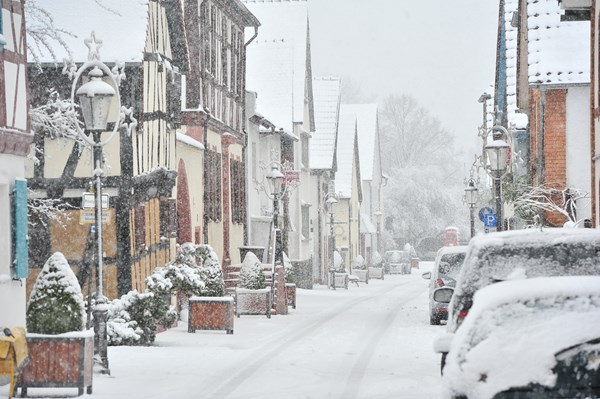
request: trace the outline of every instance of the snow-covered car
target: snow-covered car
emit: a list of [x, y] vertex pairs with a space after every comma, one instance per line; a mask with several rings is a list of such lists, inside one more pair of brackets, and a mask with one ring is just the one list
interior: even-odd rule
[[475, 294], [474, 303], [469, 315], [453, 337], [443, 377], [444, 397], [455, 398], [501, 399], [530, 398], [600, 398], [600, 276], [573, 276], [569, 277], [542, 277], [523, 280], [501, 282], [481, 289]]
[[[454, 334], [471, 309], [473, 296], [477, 290], [500, 281], [540, 277], [585, 275], [590, 276], [600, 276], [600, 231], [595, 229], [557, 228], [553, 229], [532, 229], [509, 231], [476, 236], [470, 241], [465, 259], [456, 283], [455, 290], [448, 308], [447, 333]], [[442, 369], [449, 349], [447, 337], [440, 337], [434, 345], [435, 351], [442, 354]]]
[[434, 292], [437, 288], [444, 287], [454, 287], [468, 248], [467, 246], [452, 246], [450, 247], [443, 247], [438, 250], [434, 263], [432, 271], [423, 273], [423, 278], [430, 279], [429, 288], [429, 308], [430, 324], [435, 325], [439, 325], [442, 320], [447, 320], [448, 316], [448, 302], [437, 302], [434, 297]]
[[391, 274], [411, 274], [410, 254], [406, 251], [400, 250], [391, 250], [386, 252], [384, 258], [384, 269], [386, 273]]

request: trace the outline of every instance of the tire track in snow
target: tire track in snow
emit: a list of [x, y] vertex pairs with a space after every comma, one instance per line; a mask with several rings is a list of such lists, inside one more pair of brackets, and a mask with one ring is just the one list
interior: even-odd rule
[[387, 331], [394, 322], [400, 312], [399, 309], [424, 293], [420, 287], [418, 293], [414, 294], [404, 300], [404, 302], [399, 304], [400, 306], [392, 310], [390, 310], [381, 324], [377, 324], [378, 329], [364, 345], [362, 352], [351, 371], [347, 381], [345, 389], [341, 396], [342, 399], [352, 399], [358, 396], [360, 386], [364, 376], [368, 365], [375, 352], [374, 349]]
[[355, 305], [377, 299], [386, 294], [408, 284], [414, 284], [414, 281], [410, 280], [393, 286], [385, 290], [377, 292], [377, 296], [363, 296], [342, 304], [334, 308], [332, 312], [325, 312], [312, 322], [299, 329], [294, 333], [290, 335], [287, 331], [283, 331], [279, 338], [256, 349], [253, 354], [247, 357], [247, 361], [239, 363], [245, 365], [242, 369], [221, 382], [218, 388], [206, 398], [210, 399], [224, 399], [245, 383], [250, 378], [259, 371], [262, 366], [268, 364], [269, 360], [275, 356], [281, 354], [283, 349], [292, 343], [301, 339], [306, 339], [307, 334], [315, 333], [324, 325], [330, 322], [341, 315], [352, 310]]

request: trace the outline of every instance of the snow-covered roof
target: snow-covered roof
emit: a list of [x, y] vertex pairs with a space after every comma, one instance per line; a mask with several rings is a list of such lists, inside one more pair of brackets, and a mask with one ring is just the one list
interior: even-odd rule
[[335, 175], [335, 189], [339, 197], [344, 198], [350, 198], [352, 193], [352, 182], [354, 155], [354, 149], [355, 137], [357, 126], [356, 116], [352, 107], [342, 104], [339, 111], [338, 135], [337, 144], [337, 171]]
[[378, 131], [377, 104], [344, 104], [345, 112], [353, 114], [357, 122], [358, 132], [358, 137], [360, 160], [360, 174], [362, 180], [372, 180], [375, 162], [378, 158], [375, 153], [380, 149], [376, 146]]
[[590, 83], [590, 21], [560, 21], [561, 12], [559, 3], [555, 0], [528, 0], [528, 40], [529, 84], [555, 84]]
[[505, 54], [506, 64], [506, 97], [507, 119], [510, 124], [514, 124], [517, 129], [527, 128], [528, 120], [527, 115], [522, 113], [517, 113], [517, 63], [518, 59], [517, 55], [518, 45], [518, 28], [511, 25], [512, 20], [514, 13], [518, 11], [519, 0], [505, 0], [505, 8], [504, 17], [506, 33], [505, 32], [506, 48]]
[[340, 98], [341, 80], [337, 77], [320, 77], [313, 79], [313, 95], [316, 132], [312, 136], [310, 143], [310, 164], [312, 169], [328, 169], [332, 168], [334, 160], [338, 121], [338, 117]]
[[[262, 113], [268, 115], [280, 126], [287, 130], [292, 131], [292, 122], [302, 122], [304, 118], [305, 82], [307, 73], [308, 19], [308, 0], [242, 0], [247, 8], [259, 19], [261, 26], [258, 31], [258, 36], [247, 48], [247, 89], [258, 92], [257, 109]], [[274, 94], [278, 99], [261, 100]], [[287, 118], [286, 125], [280, 122], [283, 118]], [[285, 102], [280, 104], [285, 97]]]
[[[126, 62], [142, 62], [147, 37], [148, 9], [148, 0], [103, 0], [99, 3], [92, 0], [43, 0], [38, 2], [53, 20], [54, 26], [67, 32], [61, 35], [68, 50], [74, 62], [83, 62], [88, 60], [88, 49], [84, 43], [84, 39], [89, 38], [93, 30], [96, 38], [104, 42], [99, 51], [102, 61], [107, 62], [121, 61]], [[66, 50], [56, 41], [49, 40], [48, 44], [52, 52], [42, 46], [34, 50], [38, 54], [39, 62], [46, 63], [62, 62], [67, 56]], [[33, 56], [29, 54], [29, 60], [35, 60]], [[29, 46], [35, 45], [30, 41]], [[28, 20], [29, 26], [33, 22]]]

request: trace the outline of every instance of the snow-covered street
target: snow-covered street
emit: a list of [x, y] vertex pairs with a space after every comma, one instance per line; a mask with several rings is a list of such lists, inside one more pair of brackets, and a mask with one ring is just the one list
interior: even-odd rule
[[[429, 325], [427, 309], [427, 280], [421, 279], [421, 273], [431, 267], [431, 263], [421, 263], [421, 270], [414, 270], [411, 275], [386, 275], [385, 280], [370, 280], [368, 285], [352, 286], [348, 289], [329, 290], [323, 286], [317, 286], [312, 290], [298, 290], [298, 308], [283, 316], [245, 316], [235, 319], [235, 334], [200, 331], [190, 335], [185, 324], [158, 335], [155, 345], [151, 347], [109, 347], [111, 377], [94, 375], [93, 398], [283, 398], [438, 398], [440, 389], [439, 358], [432, 352], [432, 340], [444, 327]], [[76, 390], [29, 389], [31, 395], [55, 395], [59, 392], [75, 394]]]

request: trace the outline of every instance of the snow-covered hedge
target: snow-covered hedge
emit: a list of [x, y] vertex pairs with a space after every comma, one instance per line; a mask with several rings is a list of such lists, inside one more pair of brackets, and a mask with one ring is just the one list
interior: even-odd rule
[[247, 289], [261, 289], [266, 288], [266, 280], [262, 269], [262, 265], [260, 261], [254, 253], [248, 252], [245, 257], [240, 270], [239, 287]]
[[366, 262], [362, 255], [358, 254], [354, 261], [353, 269], [362, 270], [366, 270]]
[[212, 248], [206, 244], [197, 245], [190, 243], [185, 243], [179, 247], [174, 261], [169, 263], [163, 267], [157, 269], [146, 279], [147, 289], [143, 294], [133, 291], [114, 301], [110, 305], [108, 327], [109, 341], [110, 345], [149, 345], [155, 340], [155, 332], [159, 325], [166, 326], [172, 325], [178, 315], [170, 305], [170, 298], [175, 293], [182, 293], [186, 296], [224, 296], [224, 281], [218, 257]]
[[27, 330], [31, 333], [48, 334], [60, 334], [75, 331], [83, 331], [85, 327], [85, 306], [80, 286], [64, 255], [57, 251], [47, 260], [32, 289], [26, 313]]

